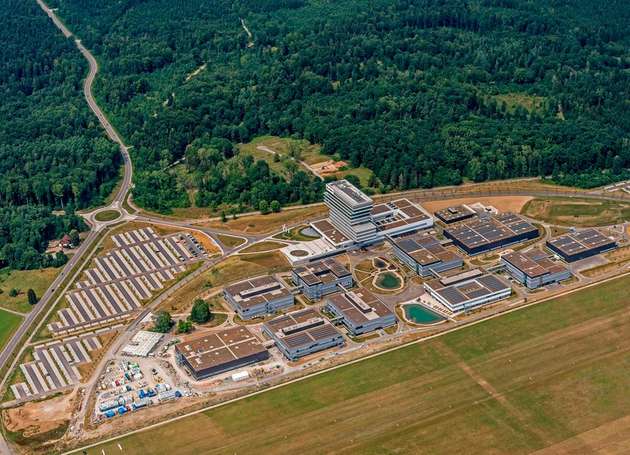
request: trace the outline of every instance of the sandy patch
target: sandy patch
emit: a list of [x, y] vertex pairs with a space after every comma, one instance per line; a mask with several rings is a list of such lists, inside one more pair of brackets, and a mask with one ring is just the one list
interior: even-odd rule
[[508, 212], [519, 213], [526, 203], [534, 198], [530, 196], [495, 196], [493, 197], [476, 197], [452, 199], [423, 202], [422, 206], [432, 213], [439, 210], [452, 206], [463, 204], [473, 204], [479, 202], [485, 205], [490, 205], [502, 212]]
[[42, 401], [36, 402], [28, 402], [21, 406], [6, 410], [3, 414], [3, 418], [5, 426], [10, 432], [22, 432], [24, 436], [30, 436], [51, 431], [66, 424], [70, 419], [74, 410], [76, 405], [77, 392], [75, 389], [72, 393]]

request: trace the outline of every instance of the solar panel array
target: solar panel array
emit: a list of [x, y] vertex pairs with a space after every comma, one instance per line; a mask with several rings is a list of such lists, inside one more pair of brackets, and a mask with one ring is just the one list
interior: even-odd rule
[[471, 250], [500, 242], [508, 243], [512, 239], [514, 239], [524, 234], [538, 232], [537, 228], [520, 216], [512, 213], [505, 213], [503, 214], [495, 215], [484, 218], [476, 219], [446, 228], [444, 233], [449, 237], [455, 239], [466, 247]]
[[206, 253], [190, 234], [179, 233], [160, 237], [149, 227], [114, 235], [112, 239], [117, 246], [102, 256], [94, 259], [95, 267], [87, 269], [84, 273], [84, 280], [77, 283], [75, 289], [64, 294], [69, 306], [58, 311], [57, 320], [47, 325], [53, 334], [68, 334], [113, 321], [122, 319], [130, 313], [140, 308], [143, 301], [148, 299], [157, 291], [164, 287], [164, 283], [174, 279], [176, 275], [184, 271], [187, 265], [203, 257]]
[[556, 249], [563, 255], [568, 257], [578, 255], [599, 249], [608, 246], [614, 246], [615, 242], [594, 228], [581, 231], [568, 233], [555, 238], [548, 241], [548, 244]]
[[82, 378], [77, 366], [82, 364], [91, 362], [90, 352], [100, 349], [102, 345], [98, 337], [93, 334], [77, 337], [72, 337], [36, 346], [33, 351], [33, 361], [20, 364], [20, 369], [26, 381], [10, 385], [16, 399], [33, 399], [46, 394], [60, 390], [78, 383]]
[[509, 285], [493, 275], [488, 274], [463, 282], [457, 283], [442, 287], [437, 279], [426, 284], [432, 288], [433, 292], [437, 293], [452, 305], [454, 306], [464, 302], [505, 290], [510, 289]]

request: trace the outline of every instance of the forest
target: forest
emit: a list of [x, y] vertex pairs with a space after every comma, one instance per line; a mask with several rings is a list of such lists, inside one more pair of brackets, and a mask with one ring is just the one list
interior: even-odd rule
[[112, 189], [117, 179], [120, 159], [118, 149], [107, 140], [84, 100], [82, 93], [82, 80], [87, 72], [87, 64], [72, 42], [64, 38], [35, 2], [16, 0], [0, 0], [0, 74], [0, 90], [2, 97], [0, 110], [0, 265], [23, 269], [60, 265], [67, 259], [61, 254], [55, 259], [45, 254], [48, 243], [73, 229], [85, 230], [86, 226], [73, 210], [101, 203]]
[[262, 164], [245, 160], [236, 151], [236, 145], [263, 134], [304, 139], [321, 145], [323, 152], [373, 170], [376, 190], [384, 191], [526, 176], [546, 176], [561, 184], [590, 187], [630, 177], [630, 110], [627, 103], [630, 90], [630, 2], [619, 0], [596, 2], [589, 0], [309, 0], [122, 0], [96, 3], [90, 0], [50, 0], [65, 21], [95, 53], [102, 67], [95, 91], [117, 127], [131, 145], [136, 170], [134, 198], [145, 207], [163, 211], [192, 204], [213, 207], [224, 204], [255, 208], [259, 201], [274, 198], [283, 203], [308, 202], [319, 197], [322, 184], [303, 172], [282, 180]]

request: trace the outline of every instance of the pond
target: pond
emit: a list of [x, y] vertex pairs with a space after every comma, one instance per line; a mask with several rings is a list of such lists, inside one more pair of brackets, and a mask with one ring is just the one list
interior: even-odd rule
[[384, 260], [378, 257], [373, 259], [373, 266], [379, 269], [384, 269], [387, 267], [388, 263]]
[[440, 315], [419, 304], [408, 304], [403, 306], [403, 309], [406, 319], [414, 323], [421, 324], [434, 324], [445, 319]]
[[378, 287], [382, 289], [391, 290], [399, 289], [402, 285], [401, 278], [397, 274], [390, 272], [382, 272], [377, 275], [376, 279], [374, 284]]
[[300, 234], [306, 237], [317, 238], [321, 237], [320, 236], [318, 232], [316, 230], [309, 226], [304, 228], [299, 231]]

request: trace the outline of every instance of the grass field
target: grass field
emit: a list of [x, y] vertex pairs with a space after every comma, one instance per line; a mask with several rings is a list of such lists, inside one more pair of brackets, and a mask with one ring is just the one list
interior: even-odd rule
[[287, 209], [277, 213], [272, 213], [265, 215], [258, 214], [243, 216], [236, 219], [231, 219], [224, 223], [216, 220], [197, 224], [197, 226], [223, 229], [238, 232], [254, 234], [264, 234], [271, 233], [282, 229], [283, 225], [293, 225], [309, 220], [326, 216], [327, 210], [323, 204], [319, 205], [295, 209]]
[[23, 318], [11, 312], [5, 311], [0, 309], [0, 349], [4, 347], [5, 343], [9, 340], [14, 331], [18, 328]]
[[118, 219], [121, 215], [120, 211], [114, 210], [105, 210], [101, 212], [99, 212], [95, 215], [95, 219], [98, 221], [104, 222], [111, 221]]
[[234, 256], [230, 257], [211, 269], [205, 276], [212, 287], [220, 286], [246, 278], [264, 274], [271, 274], [282, 271], [286, 271], [290, 269], [289, 263], [280, 252], [276, 251], [272, 252], [247, 254], [246, 256]]
[[236, 247], [243, 244], [246, 240], [244, 238], [231, 236], [222, 234], [218, 234], [218, 238], [220, 242], [224, 245], [229, 248]]
[[[34, 290], [38, 298], [42, 296], [53, 281], [59, 272], [61, 268], [43, 268], [45, 269], [26, 270], [22, 271], [18, 270], [2, 269], [0, 273], [0, 307], [2, 307], [20, 312], [30, 312], [31, 306], [27, 300], [27, 292], [30, 287]], [[12, 298], [9, 294], [11, 289], [19, 289], [20, 291], [18, 295]]]
[[539, 220], [555, 224], [578, 227], [601, 226], [615, 224], [630, 220], [630, 204], [612, 201], [573, 198], [569, 199], [561, 198], [548, 198], [542, 199], [536, 198], [525, 204], [521, 213]]
[[262, 241], [247, 247], [240, 251], [240, 254], [244, 254], [257, 253], [275, 250], [280, 249], [286, 245], [283, 243], [272, 241]]
[[549, 454], [556, 453], [557, 443], [566, 446], [577, 445], [577, 453], [589, 453], [589, 439], [615, 425], [617, 430], [612, 437], [598, 442], [610, 447], [628, 447], [630, 432], [630, 402], [628, 379], [630, 372], [630, 311], [626, 294], [630, 278], [622, 278], [605, 284], [505, 315], [423, 343], [416, 344], [225, 406], [100, 446], [87, 453], [119, 454], [118, 443], [127, 454], [153, 453], [204, 454], [261, 452], [270, 454], [283, 453], [401, 454], [406, 453], [498, 453], [524, 454], [547, 448]]

